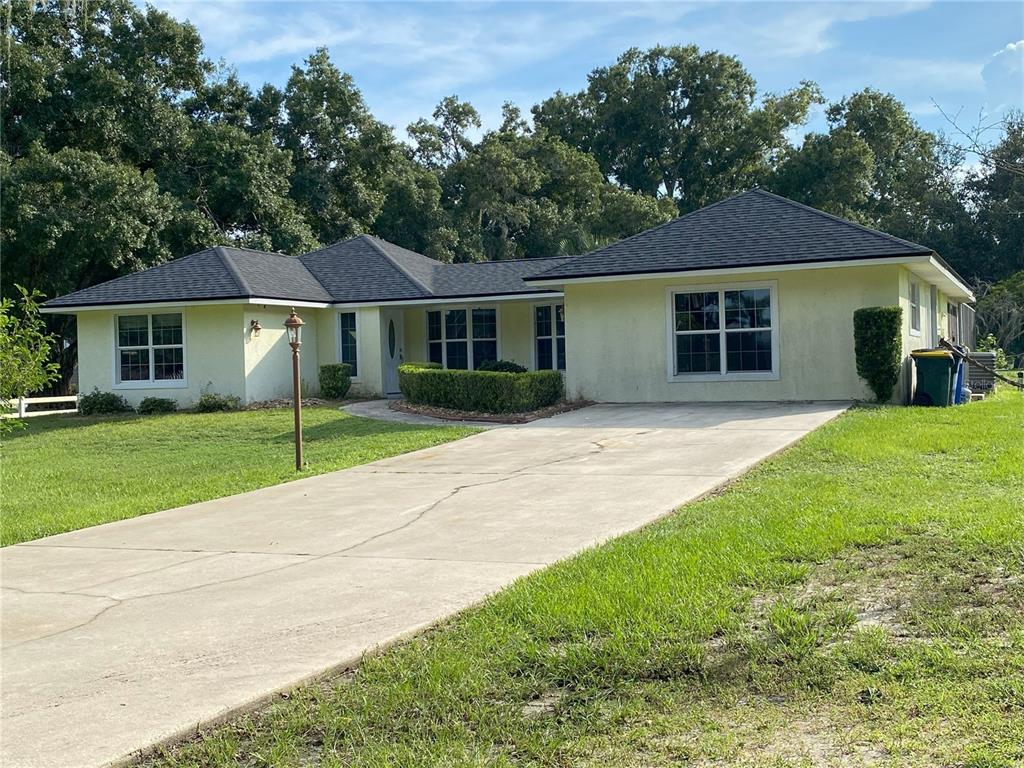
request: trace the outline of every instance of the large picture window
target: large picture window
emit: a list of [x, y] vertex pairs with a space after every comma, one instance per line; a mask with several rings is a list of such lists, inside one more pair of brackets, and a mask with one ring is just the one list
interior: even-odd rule
[[483, 363], [498, 359], [497, 323], [497, 310], [493, 308], [477, 308], [460, 307], [441, 310], [427, 311], [427, 346], [428, 360], [450, 369], [478, 369]]
[[339, 346], [339, 361], [350, 366], [352, 378], [358, 377], [358, 353], [356, 312], [341, 312], [339, 316], [340, 327]]
[[548, 370], [553, 369], [564, 371], [566, 367], [564, 305], [560, 304], [540, 305], [534, 308], [535, 354], [535, 367], [539, 370]]
[[670, 293], [672, 357], [670, 374], [679, 379], [696, 376], [705, 377], [769, 378], [777, 375], [777, 336], [774, 289], [772, 285], [702, 288]]
[[117, 355], [116, 370], [118, 383], [184, 382], [184, 343], [182, 313], [162, 313], [157, 314], [117, 315], [116, 351]]

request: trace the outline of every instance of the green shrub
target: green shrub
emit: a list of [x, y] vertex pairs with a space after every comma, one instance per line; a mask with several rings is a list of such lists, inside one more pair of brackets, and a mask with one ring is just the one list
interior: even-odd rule
[[991, 352], [995, 352], [995, 369], [1010, 369], [1010, 364], [1009, 359], [1005, 351], [1000, 347], [997, 339], [994, 334], [990, 333], [976, 341], [977, 351]]
[[495, 372], [516, 373], [523, 373], [527, 372], [527, 368], [513, 361], [500, 360], [494, 361], [486, 361], [479, 366], [478, 370]]
[[320, 393], [322, 397], [333, 399], [344, 399], [351, 386], [351, 365], [346, 363], [334, 363], [319, 366], [319, 375]]
[[899, 378], [902, 359], [902, 309], [898, 306], [860, 308], [854, 312], [854, 325], [856, 368], [858, 375], [866, 381], [880, 403], [887, 402], [891, 399], [893, 389]]
[[145, 415], [173, 413], [177, 411], [177, 404], [175, 400], [169, 398], [153, 397], [146, 397], [140, 403], [137, 409], [138, 413]]
[[79, 413], [83, 415], [93, 415], [132, 412], [132, 408], [123, 396], [110, 392], [100, 392], [97, 387], [92, 392], [80, 397], [78, 405]]
[[404, 364], [414, 368], [437, 369], [443, 369], [443, 367], [440, 363], [430, 362], [409, 362]]
[[400, 388], [405, 398], [411, 403], [437, 406], [460, 410], [493, 413], [509, 413], [535, 410], [558, 402], [563, 394], [563, 379], [558, 371], [544, 371], [516, 373], [460, 370], [449, 370], [406, 363], [398, 368]]
[[215, 393], [203, 393], [196, 402], [194, 409], [198, 412], [217, 412], [238, 410], [241, 405], [241, 401], [239, 397], [234, 395], [226, 395]]

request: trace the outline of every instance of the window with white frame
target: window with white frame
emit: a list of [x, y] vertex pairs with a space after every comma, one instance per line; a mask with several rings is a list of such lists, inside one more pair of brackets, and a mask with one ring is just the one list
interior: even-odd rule
[[775, 291], [772, 285], [758, 285], [749, 287], [705, 288], [671, 293], [672, 335], [674, 357], [672, 371], [676, 377], [730, 375], [762, 377], [776, 373], [777, 347], [777, 332], [775, 316]]
[[427, 312], [427, 344], [428, 360], [450, 369], [478, 369], [483, 363], [498, 359], [497, 323], [497, 312], [496, 308], [476, 307], [458, 307], [441, 310], [431, 310]]
[[912, 279], [909, 284], [910, 323], [910, 329], [918, 334], [921, 330], [920, 284]]
[[566, 367], [564, 305], [560, 304], [535, 306], [534, 317], [535, 343], [535, 367], [539, 370], [548, 370], [553, 369], [564, 371]]
[[184, 380], [184, 343], [182, 313], [161, 313], [151, 314], [119, 315], [116, 319], [117, 325], [116, 343], [117, 349], [117, 383], [148, 382], [171, 382]]
[[357, 360], [358, 356], [357, 341], [356, 312], [342, 312], [339, 316], [340, 329], [339, 348], [339, 361], [348, 364], [351, 369], [351, 377], [358, 377], [358, 365]]

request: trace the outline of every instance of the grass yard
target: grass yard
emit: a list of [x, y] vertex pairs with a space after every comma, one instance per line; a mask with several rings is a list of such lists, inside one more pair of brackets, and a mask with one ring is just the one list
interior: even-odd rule
[[984, 402], [952, 409], [864, 408], [847, 414], [715, 496], [687, 506], [680, 513], [529, 577], [431, 632], [369, 659], [353, 674], [303, 688], [262, 711], [217, 728], [150, 761], [153, 766], [601, 766], [1018, 766], [1024, 764], [1024, 396], [1006, 391]]
[[3, 486], [0, 544], [5, 546], [54, 534], [277, 484], [300, 477], [341, 469], [456, 439], [477, 431], [468, 428], [418, 426], [354, 417], [331, 407], [303, 409], [305, 458], [309, 466], [302, 474], [294, 472], [293, 418], [291, 409], [262, 410], [204, 414], [186, 413], [158, 416], [38, 417], [26, 420], [26, 427], [6, 436], [2, 450]]

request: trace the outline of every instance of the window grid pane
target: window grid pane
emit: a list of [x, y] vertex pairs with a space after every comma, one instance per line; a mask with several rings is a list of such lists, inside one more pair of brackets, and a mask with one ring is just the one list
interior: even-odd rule
[[136, 316], [118, 316], [118, 347], [143, 347], [149, 345], [149, 318], [146, 314]]
[[725, 308], [725, 325], [727, 329], [771, 328], [770, 292], [768, 288], [763, 289], [747, 289], [736, 291], [726, 291], [724, 304]]
[[763, 372], [772, 370], [771, 331], [746, 331], [727, 334], [726, 343], [727, 372]]
[[497, 338], [496, 309], [472, 309], [473, 337], [476, 340], [488, 340]]
[[462, 309], [445, 311], [445, 340], [467, 339], [467, 329], [466, 310]]
[[441, 365], [443, 364], [443, 346], [441, 342], [430, 342], [428, 345], [428, 362], [435, 363]]
[[446, 367], [450, 369], [468, 369], [468, 343], [464, 340], [457, 340], [455, 341], [447, 341], [445, 345], [446, 349]]
[[149, 352], [147, 348], [137, 350], [121, 350], [120, 355], [120, 381], [145, 381], [150, 379]]
[[694, 293], [675, 294], [675, 330], [680, 331], [694, 331], [717, 330], [720, 322], [719, 299], [719, 292], [698, 292]]
[[720, 373], [721, 369], [720, 344], [720, 333], [702, 333], [700, 334], [681, 334], [676, 337], [676, 363], [677, 373]]
[[154, 365], [154, 380], [179, 380], [184, 378], [183, 351], [182, 347], [160, 347], [153, 350]]
[[474, 369], [479, 369], [482, 364], [486, 362], [494, 362], [497, 358], [497, 342], [494, 340], [474, 340], [473, 345], [473, 365]]
[[552, 338], [537, 338], [537, 369], [542, 370], [548, 370], [552, 369]]
[[179, 345], [183, 344], [182, 323], [182, 315], [177, 314], [161, 314], [152, 316], [152, 329], [153, 345]]
[[550, 337], [552, 332], [551, 307], [547, 305], [535, 307], [535, 335], [538, 337]]
[[442, 336], [441, 311], [431, 311], [427, 313], [428, 329], [428, 341], [442, 341]]
[[341, 339], [340, 350], [341, 362], [348, 364], [351, 369], [351, 376], [358, 376], [357, 361], [356, 318], [355, 313], [342, 313], [340, 317]]

